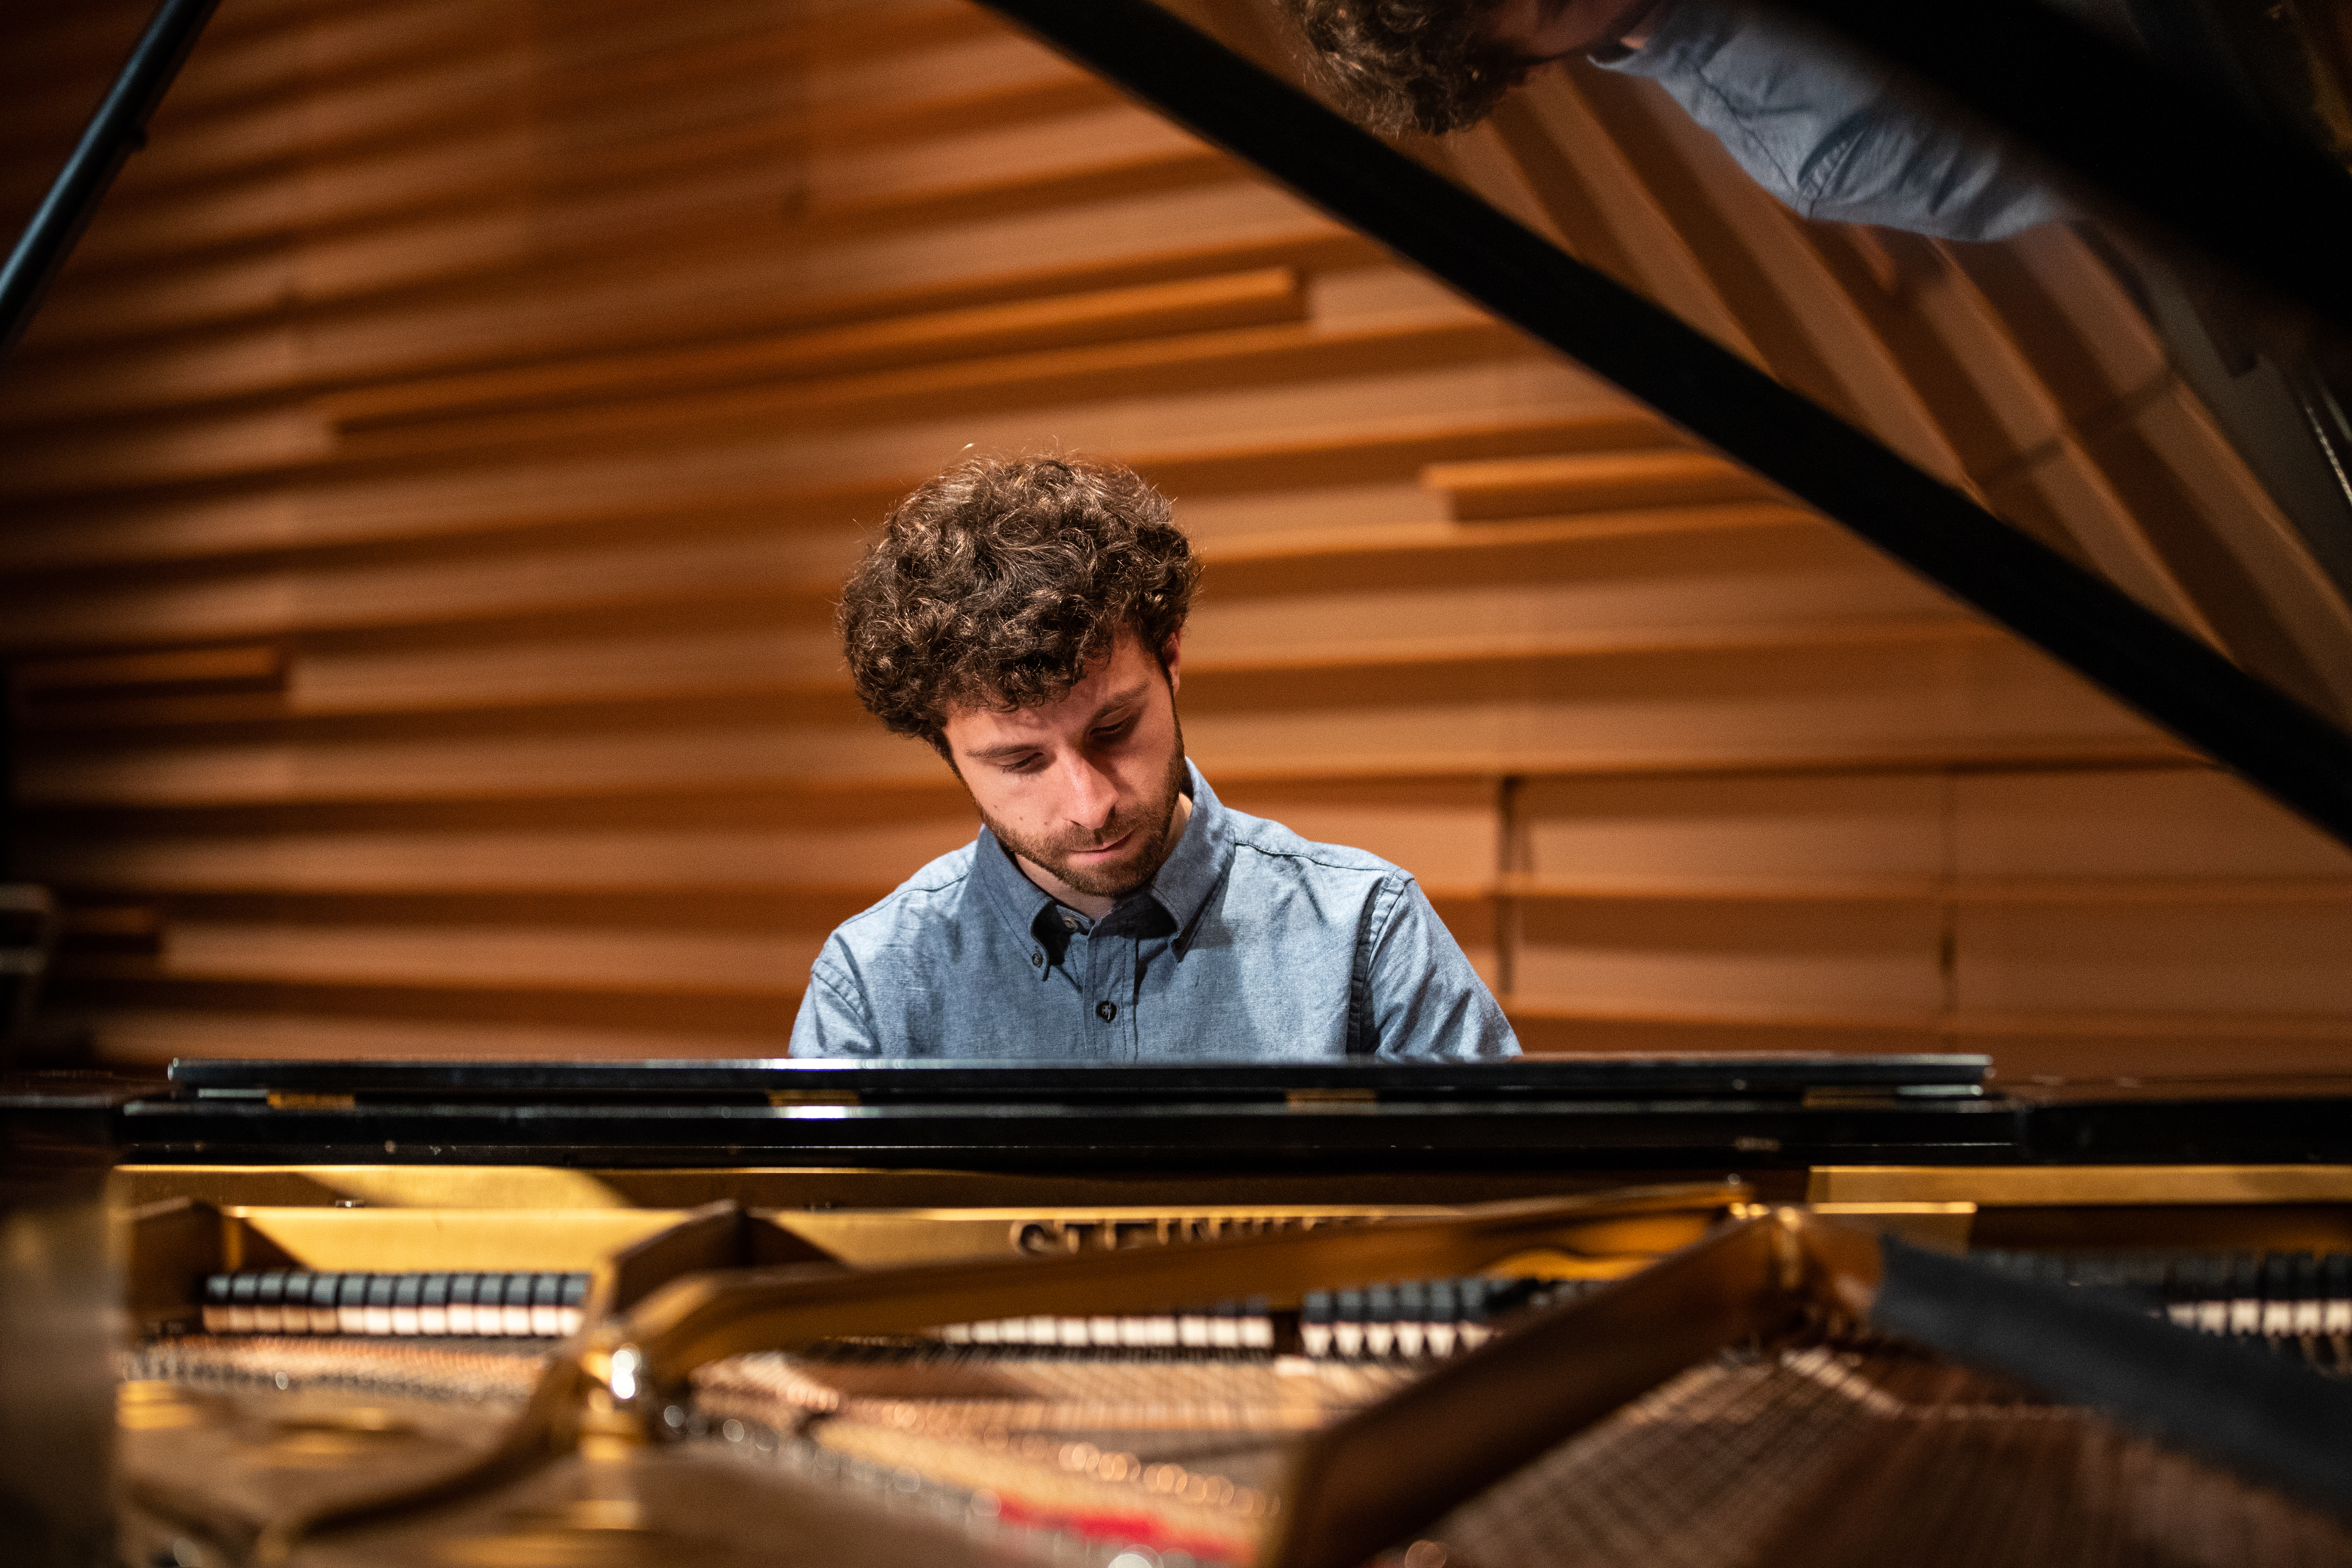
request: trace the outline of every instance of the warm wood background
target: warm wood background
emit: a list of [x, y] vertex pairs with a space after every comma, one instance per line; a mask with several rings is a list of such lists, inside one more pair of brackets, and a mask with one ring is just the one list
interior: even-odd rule
[[[2352, 858], [2042, 658], [1253, 175], [960, 3], [861, 0], [229, 0], [0, 388], [0, 639], [22, 728], [20, 870], [65, 889], [76, 938], [56, 1006], [95, 1022], [108, 1054], [755, 1055], [781, 1050], [811, 956], [831, 925], [971, 832], [962, 797], [927, 750], [886, 737], [850, 701], [827, 626], [837, 575], [890, 497], [962, 451], [1056, 445], [1135, 461], [1171, 491], [1210, 563], [1183, 692], [1192, 752], [1231, 802], [1409, 865], [1503, 994], [1530, 1048], [1990, 1047], [2010, 1075], [2336, 1065], [2352, 1042]], [[2352, 698], [2352, 626], [2177, 379], [2108, 269], [2071, 233], [1959, 248], [1791, 220], [1643, 85], [1587, 73], [1529, 94], [1490, 128], [1424, 154], [2331, 712]], [[115, 40], [82, 11], [19, 32], [0, 68], [0, 139], [23, 185], [34, 124]], [[1262, 48], [1244, 7], [1203, 1], [1208, 18]]]

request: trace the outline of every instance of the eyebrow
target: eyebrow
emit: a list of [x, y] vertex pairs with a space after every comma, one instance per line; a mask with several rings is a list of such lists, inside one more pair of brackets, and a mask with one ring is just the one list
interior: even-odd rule
[[[1137, 700], [1149, 689], [1151, 681], [1147, 678], [1120, 691], [1107, 697], [1088, 720], [1087, 727], [1091, 729], [1115, 710]], [[1019, 742], [993, 747], [969, 751], [965, 754], [973, 761], [991, 762], [1018, 755], [1036, 749], [1035, 742]]]

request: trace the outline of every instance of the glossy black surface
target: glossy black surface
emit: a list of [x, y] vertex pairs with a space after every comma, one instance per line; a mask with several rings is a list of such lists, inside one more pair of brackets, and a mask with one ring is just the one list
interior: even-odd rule
[[1794, 1170], [1811, 1165], [2352, 1162], [2352, 1085], [2320, 1085], [2294, 1096], [2258, 1089], [2175, 1096], [2093, 1089], [2005, 1094], [1981, 1085], [1982, 1057], [1803, 1057], [1587, 1058], [1415, 1068], [1374, 1064], [992, 1068], [965, 1063], [179, 1063], [170, 1090], [132, 1099], [111, 1111], [111, 1138], [124, 1160], [194, 1163], [521, 1163], [608, 1167], [811, 1166], [1046, 1173], [1277, 1173]]
[[2035, 0], [1780, 0], [1821, 19], [2021, 136], [2099, 191], [2127, 203], [2216, 258], [2346, 329], [2352, 329], [2352, 177], [2307, 142], [2284, 129], [2258, 123], [2197, 83], [2169, 74], [2088, 26], [2084, 10]]
[[0, 359], [4, 359], [21, 336], [129, 154], [145, 145], [147, 122], [178, 73], [215, 8], [219, 0], [163, 0], [113, 85], [100, 104], [79, 142], [0, 269]]
[[1069, 1103], [1266, 1100], [1325, 1091], [1399, 1100], [1524, 1100], [1562, 1096], [1771, 1095], [1835, 1088], [1940, 1094], [1974, 1090], [1982, 1085], [1991, 1060], [1983, 1055], [1814, 1056], [1790, 1054], [1598, 1056], [1486, 1063], [1340, 1062], [1289, 1064], [1254, 1061], [1127, 1064], [897, 1060], [872, 1062], [777, 1058], [618, 1062], [567, 1061], [333, 1061], [187, 1059], [171, 1065], [172, 1084], [200, 1098], [278, 1094], [350, 1094], [370, 1099], [493, 1099], [513, 1096], [618, 1097], [638, 1103], [714, 1095], [855, 1095], [861, 1103]]
[[120, 1132], [128, 1158], [165, 1163], [425, 1163], [688, 1166], [773, 1164], [1060, 1172], [1290, 1172], [1617, 1168], [2005, 1161], [2019, 1148], [2017, 1111], [2007, 1104], [1911, 1105], [1889, 1098], [1874, 1104], [1811, 1109], [1795, 1100], [1549, 1100], [1522, 1105], [1159, 1103], [1144, 1105], [1013, 1103], [950, 1106], [433, 1105], [280, 1109], [251, 1101], [145, 1101], [124, 1108]]

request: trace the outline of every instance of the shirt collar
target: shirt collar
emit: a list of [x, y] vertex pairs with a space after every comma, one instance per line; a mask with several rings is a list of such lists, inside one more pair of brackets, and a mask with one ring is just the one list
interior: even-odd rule
[[1193, 807], [1184, 833], [1146, 889], [1129, 898], [1147, 895], [1157, 901], [1172, 922], [1180, 958], [1194, 921], [1212, 892], [1223, 879], [1235, 853], [1231, 816], [1189, 757], [1185, 762]]
[[[1149, 884], [1126, 897], [1095, 925], [1120, 925], [1132, 917], [1134, 901], [1147, 898], [1156, 903], [1172, 923], [1179, 958], [1193, 921], [1229, 867], [1234, 852], [1231, 816], [1189, 757], [1184, 763], [1192, 808], [1182, 836]], [[991, 831], [982, 825], [975, 849], [972, 875], [992, 909], [1011, 928], [1029, 956], [1032, 974], [1042, 981], [1058, 959], [1066, 940], [1053, 898], [1028, 879]]]
[[1042, 981], [1054, 965], [1047, 959], [1057, 959], [1061, 949], [1057, 942], [1048, 951], [1048, 941], [1044, 932], [1055, 900], [1026, 878], [992, 832], [984, 824], [980, 830], [974, 854], [972, 875], [989, 905], [1012, 931], [1029, 962], [1033, 976]]

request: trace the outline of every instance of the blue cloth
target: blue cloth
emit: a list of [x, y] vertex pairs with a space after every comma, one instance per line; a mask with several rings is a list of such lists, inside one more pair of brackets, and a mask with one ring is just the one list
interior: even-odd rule
[[925, 867], [884, 900], [838, 927], [817, 958], [791, 1041], [793, 1057], [940, 1058], [1096, 1062], [1506, 1058], [1518, 1053], [1509, 1024], [1409, 872], [1360, 850], [1308, 842], [1276, 823], [1225, 809], [1188, 760], [1192, 814], [1181, 838], [1152, 879], [1092, 922], [1032, 884], [991, 833]]
[[1875, 225], [1960, 241], [2000, 239], [2041, 223], [2074, 216], [2011, 142], [1920, 104], [1889, 69], [1827, 34], [1734, 0], [1666, 0], [1641, 49], [1594, 63], [1655, 81], [1722, 143], [1752, 178], [1807, 218]]

